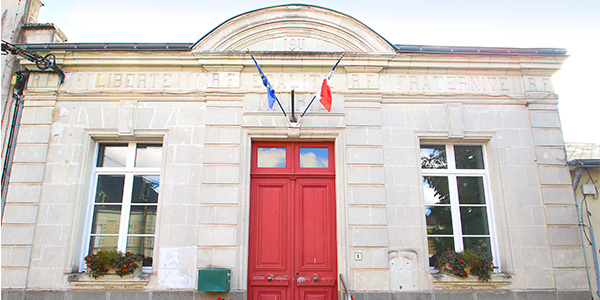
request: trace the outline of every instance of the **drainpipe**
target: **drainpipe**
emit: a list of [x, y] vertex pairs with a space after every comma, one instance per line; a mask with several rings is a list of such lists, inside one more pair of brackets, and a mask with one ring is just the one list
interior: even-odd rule
[[13, 96], [15, 99], [15, 106], [11, 123], [9, 136], [6, 150], [1, 182], [1, 220], [3, 217], [7, 194], [15, 148], [18, 134], [24, 99], [23, 93], [28, 81], [30, 72], [26, 70], [24, 71], [16, 71], [16, 79], [15, 90]]
[[51, 73], [59, 75], [59, 86], [64, 82], [65, 74], [56, 64], [55, 59], [55, 55], [51, 53], [42, 56], [36, 53], [2, 40], [1, 49], [3, 55], [10, 53], [21, 57], [33, 62], [39, 70], [25, 70], [15, 72], [17, 80], [13, 96], [16, 100], [15, 108], [5, 155], [5, 161], [2, 174], [1, 182], [2, 188], [1, 205], [1, 219], [3, 219], [9, 182], [16, 143], [24, 100], [23, 92], [26, 87], [30, 73]]
[[[585, 167], [585, 164], [579, 161], [569, 163], [577, 164], [575, 177], [573, 180], [573, 188], [575, 203], [580, 230], [580, 235], [581, 237], [584, 255], [584, 259], [586, 266], [586, 273], [588, 280], [588, 284], [590, 288], [590, 292], [592, 292], [592, 287], [591, 280], [588, 269], [589, 269], [585, 247], [584, 230], [584, 226], [580, 212], [577, 197], [577, 188], [579, 184], [583, 171]], [[594, 263], [596, 281], [597, 287], [597, 292], [600, 291], [600, 271], [598, 265], [598, 260], [597, 256], [596, 251], [595, 239], [592, 226], [589, 226], [590, 237], [591, 241], [592, 251], [592, 255]], [[593, 293], [592, 296], [593, 299]]]

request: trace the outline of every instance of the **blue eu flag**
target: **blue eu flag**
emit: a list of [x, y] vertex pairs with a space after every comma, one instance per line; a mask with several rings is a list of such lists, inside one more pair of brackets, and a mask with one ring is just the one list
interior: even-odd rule
[[259, 72], [264, 85], [267, 89], [268, 100], [269, 108], [272, 109], [274, 104], [277, 99], [275, 93], [275, 92], [271, 85], [256, 61], [252, 55], [253, 62], [254, 61]]

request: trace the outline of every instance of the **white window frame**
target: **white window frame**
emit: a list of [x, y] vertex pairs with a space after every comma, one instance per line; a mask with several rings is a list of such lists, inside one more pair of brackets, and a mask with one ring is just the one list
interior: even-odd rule
[[[91, 231], [95, 206], [95, 201], [98, 178], [101, 175], [121, 175], [125, 176], [124, 181], [123, 194], [121, 206], [121, 212], [118, 237], [117, 246], [118, 251], [126, 252], [127, 241], [127, 237], [133, 237], [137, 236], [146, 237], [151, 236], [147, 234], [128, 234], [129, 219], [132, 203], [132, 194], [134, 175], [157, 176], [160, 178], [161, 172], [161, 167], [154, 168], [142, 167], [135, 167], [137, 144], [146, 144], [150, 145], [154, 144], [164, 146], [163, 142], [147, 141], [126, 142], [120, 141], [103, 141], [96, 143], [93, 163], [92, 178], [88, 200], [89, 205], [87, 213], [85, 233], [80, 266], [80, 271], [84, 271], [86, 267], [84, 258], [89, 254], [90, 243], [92, 234]], [[101, 145], [110, 145], [112, 144], [127, 144], [127, 155], [125, 167], [98, 167], [99, 152]], [[143, 267], [143, 272], [150, 272], [153, 267], [156, 260], [156, 255], [157, 229], [154, 233], [153, 265]], [[157, 205], [157, 223], [158, 220], [160, 197], [160, 192]]]
[[[457, 181], [457, 177], [482, 177], [484, 188], [485, 204], [488, 222], [488, 226], [490, 242], [490, 248], [492, 253], [494, 266], [496, 271], [501, 270], [497, 241], [491, 193], [489, 175], [489, 166], [486, 152], [486, 148], [484, 144], [461, 144], [438, 142], [420, 143], [419, 148], [419, 155], [421, 155], [421, 146], [445, 146], [446, 151], [447, 169], [425, 169], [421, 167], [421, 185], [425, 176], [432, 176], [447, 177], [449, 188], [451, 213], [453, 230], [453, 238], [456, 252], [460, 252], [464, 251], [462, 227], [460, 214], [459, 195]], [[484, 169], [457, 169], [455, 157], [454, 146], [474, 146], [481, 147]], [[431, 235], [427, 233], [427, 228], [425, 228], [426, 237], [446, 237], [449, 235]], [[423, 195], [422, 199], [424, 207], [428, 206]], [[477, 237], [474, 234], [467, 237]], [[482, 205], [473, 205], [476, 206], [484, 206]]]

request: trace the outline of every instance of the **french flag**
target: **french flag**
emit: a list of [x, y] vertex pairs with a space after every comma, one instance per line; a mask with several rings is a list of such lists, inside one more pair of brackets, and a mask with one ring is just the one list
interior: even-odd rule
[[345, 52], [339, 59], [334, 66], [327, 77], [323, 81], [321, 88], [320, 97], [320, 101], [327, 111], [329, 112], [331, 111], [332, 101], [332, 97], [331, 90], [329, 85], [329, 81], [335, 69], [345, 54]]

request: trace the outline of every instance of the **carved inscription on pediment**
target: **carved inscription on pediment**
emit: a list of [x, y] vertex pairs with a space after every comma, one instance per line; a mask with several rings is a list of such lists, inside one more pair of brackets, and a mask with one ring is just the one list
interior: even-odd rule
[[339, 46], [327, 41], [305, 37], [281, 37], [257, 42], [249, 46], [248, 48], [253, 51], [297, 51], [342, 52], [346, 50]]

